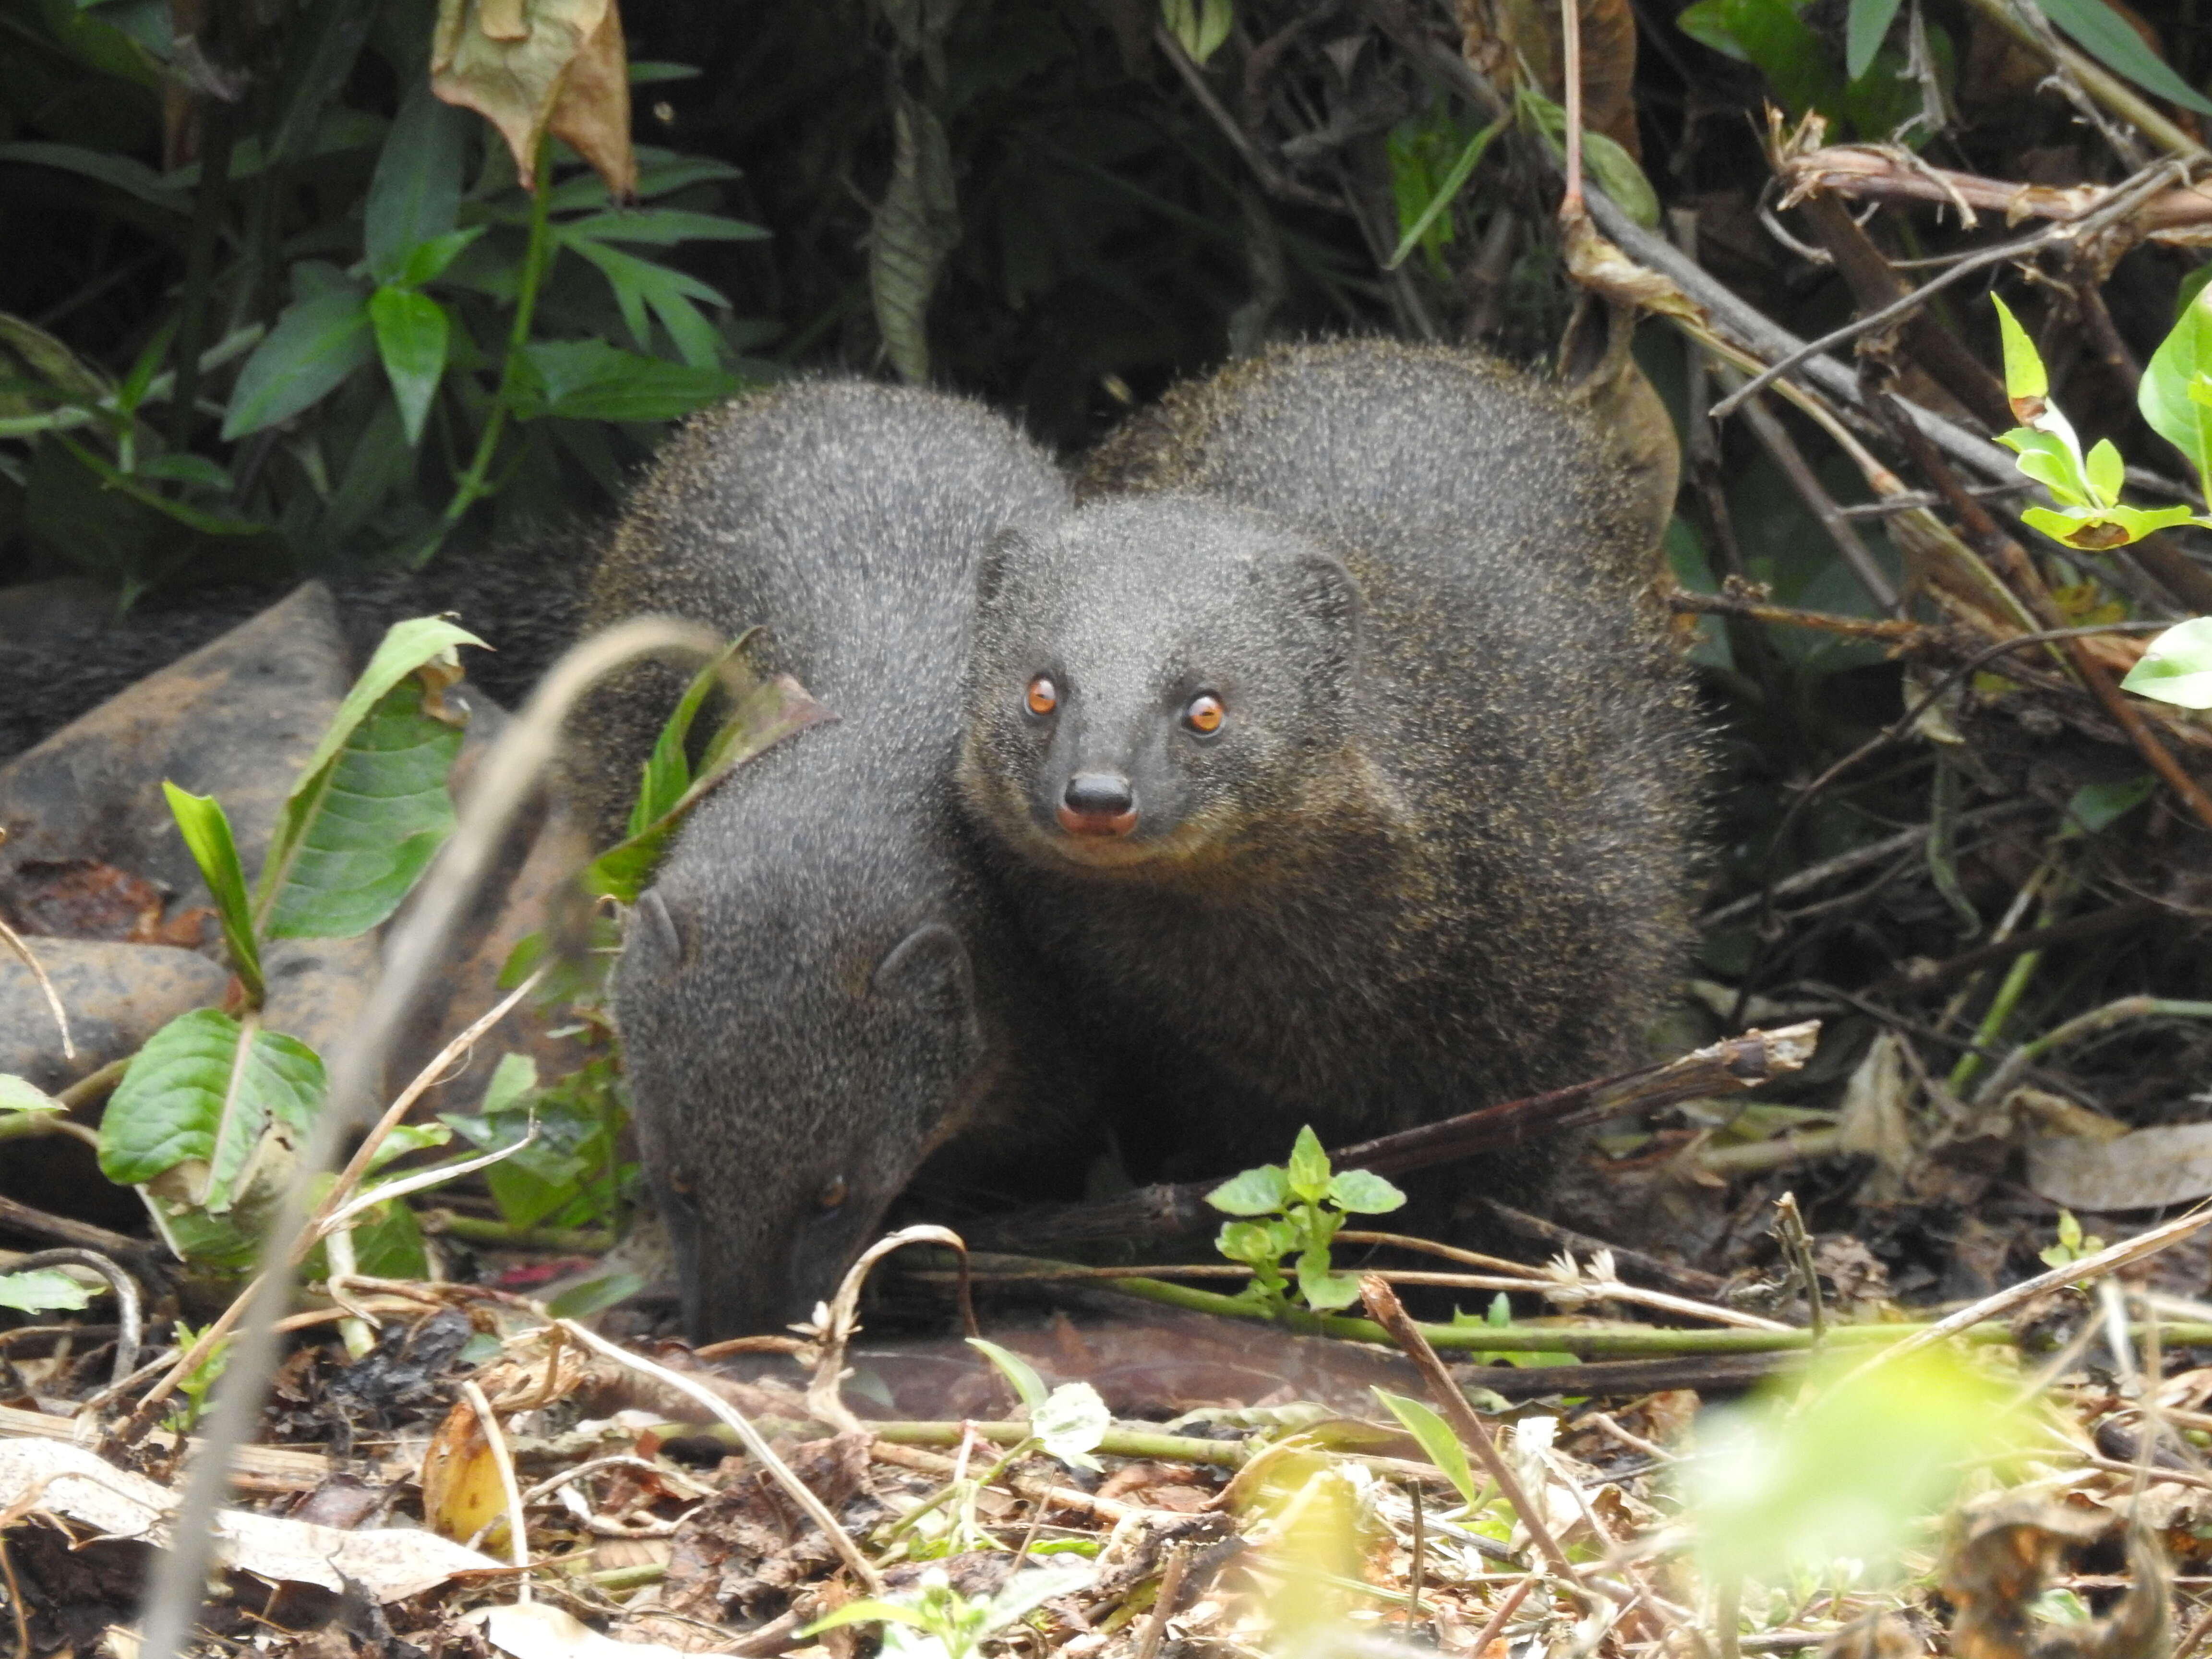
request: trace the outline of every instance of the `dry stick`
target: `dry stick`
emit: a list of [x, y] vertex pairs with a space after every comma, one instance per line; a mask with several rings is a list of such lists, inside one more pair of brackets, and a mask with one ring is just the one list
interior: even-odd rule
[[1582, 109], [1583, 100], [1579, 0], [1560, 0], [1564, 92], [1565, 183], [1558, 215], [1562, 223], [1583, 216]]
[[1542, 1509], [1528, 1492], [1431, 1346], [1406, 1312], [1387, 1283], [1376, 1274], [1361, 1275], [1361, 1293], [1369, 1313], [1417, 1366], [1457, 1437], [1474, 1455], [1514, 1510], [1540, 1553], [1569, 1585], [1588, 1595], [1562, 1546], [1550, 1530]]
[[325, 1102], [296, 1158], [291, 1180], [268, 1232], [264, 1260], [284, 1267], [260, 1274], [243, 1316], [205, 1434], [204, 1455], [194, 1464], [175, 1519], [172, 1546], [156, 1561], [143, 1607], [140, 1659], [179, 1659], [205, 1592], [214, 1539], [213, 1517], [222, 1501], [234, 1452], [251, 1439], [276, 1356], [275, 1326], [318, 1185], [385, 1064], [392, 1042], [522, 801], [556, 750], [567, 714], [580, 696], [605, 674], [640, 655], [681, 651], [712, 660], [722, 646], [707, 629], [667, 617], [635, 618], [582, 642], [557, 661], [486, 756], [456, 829], [385, 945], [383, 969], [330, 1074]]
[[1188, 1540], [1173, 1545], [1164, 1569], [1155, 1601], [1136, 1648], [1135, 1659], [1156, 1659], [1176, 1601], [1180, 1593], [1190, 1559], [1190, 1547]]
[[2106, 111], [2129, 123], [2162, 148], [2191, 162], [2212, 161], [2212, 154], [2132, 88], [2078, 52], [2039, 32], [2014, 9], [2009, 0], [1968, 0], [1971, 6], [2031, 52], [2050, 61], [2067, 73]]
[[2212, 1206], [2201, 1206], [2187, 1215], [1996, 1292], [1960, 1310], [1877, 1353], [1846, 1377], [1850, 1382], [1897, 1359], [1923, 1350], [1986, 1322], [1996, 1320], [2050, 1290], [2094, 1279], [2154, 1254], [2212, 1224]]
[[1920, 310], [1936, 294], [1976, 271], [2027, 257], [2054, 245], [2074, 243], [2129, 216], [2152, 197], [2169, 187], [2178, 173], [2176, 164], [2168, 161], [2145, 170], [2094, 210], [2079, 219], [2050, 224], [2029, 234], [1966, 254], [1941, 273], [1903, 295], [1779, 356], [1747, 383], [1714, 404], [1710, 413], [1714, 419], [1723, 418], [1777, 380], [1833, 349]]
[[[2010, 222], [2026, 217], [2075, 221], [2109, 202], [2119, 186], [2085, 185], [2065, 187], [2019, 183], [1930, 167], [1916, 159], [1911, 167], [1901, 166], [1893, 152], [1874, 146], [1838, 145], [1815, 149], [1784, 160], [1778, 169], [1785, 189], [1784, 208], [1812, 191], [1880, 201], [1966, 204], [1974, 210], [2003, 214]], [[2185, 181], [2143, 204], [2136, 216], [2136, 227], [2154, 235], [2160, 230], [2212, 222], [2212, 190]]]
[[719, 1395], [692, 1378], [636, 1355], [569, 1320], [554, 1321], [554, 1326], [576, 1343], [694, 1401], [732, 1431], [750, 1455], [822, 1531], [842, 1559], [872, 1595], [884, 1593], [882, 1578], [824, 1503], [774, 1450], [756, 1426]]
[[1522, 1579], [1509, 1591], [1490, 1618], [1477, 1633], [1466, 1651], [1479, 1659], [1486, 1653], [1491, 1643], [1501, 1634], [1510, 1618], [1539, 1581], [1539, 1575], [1532, 1573]]
[[[64, 1006], [45, 969], [23, 939], [3, 921], [0, 921], [0, 943], [3, 943], [21, 959], [40, 988], [60, 1031], [64, 1059], [74, 1060], [76, 1056]], [[0, 831], [0, 839], [4, 839], [4, 831]]]
[[865, 1427], [842, 1402], [839, 1389], [845, 1354], [857, 1326], [858, 1301], [870, 1270], [884, 1256], [908, 1244], [930, 1242], [948, 1246], [958, 1253], [962, 1262], [963, 1300], [965, 1306], [967, 1246], [959, 1236], [947, 1228], [927, 1224], [907, 1227], [884, 1237], [867, 1249], [847, 1272], [821, 1322], [817, 1358], [804, 1401], [810, 1413], [840, 1433], [860, 1432]]
[[[1559, 1130], [1680, 1101], [1741, 1092], [1798, 1069], [1808, 1060], [1818, 1039], [1818, 1020], [1766, 1031], [1754, 1030], [1662, 1064], [1497, 1105], [1331, 1152], [1333, 1168], [1365, 1168], [1388, 1176], [1463, 1158], [1537, 1132]], [[971, 1240], [993, 1244], [1173, 1237], [1210, 1229], [1219, 1218], [1204, 1201], [1218, 1180], [1151, 1186], [1107, 1201], [1048, 1207], [971, 1225]]]
[[[1942, 636], [1938, 629], [1911, 620], [1850, 617], [1777, 605], [1738, 591], [1709, 593], [1678, 589], [1665, 597], [1669, 609], [1680, 612], [1736, 617], [1772, 624], [1799, 627], [1850, 637], [1884, 641], [1902, 648], [1929, 646]], [[1753, 409], [1763, 416], [1765, 412], [1754, 404]]]
[[[546, 970], [541, 967], [495, 1006], [449, 1042], [416, 1076], [370, 1131], [300, 1232], [283, 1270], [289, 1278], [320, 1239], [324, 1225], [340, 1209], [366, 1171], [374, 1154], [423, 1093], [441, 1079], [456, 1060], [536, 987]], [[176, 1359], [169, 1373], [146, 1395], [131, 1416], [113, 1433], [115, 1443], [134, 1444], [153, 1426], [158, 1409], [234, 1329], [268, 1275], [265, 1268]], [[449, 1169], [441, 1176], [462, 1172]]]
[[501, 1427], [479, 1383], [471, 1378], [462, 1383], [462, 1395], [476, 1417], [501, 1482], [509, 1528], [510, 1559], [517, 1571], [515, 1595], [518, 1601], [526, 1604], [532, 1600], [524, 1506], [513, 1459]]
[[[1843, 518], [1838, 507], [1780, 420], [1757, 398], [1741, 404], [1745, 420], [1801, 501], [1814, 515], [1843, 560], [1878, 607], [1894, 616], [1902, 614], [1898, 590], [1883, 571], [1850, 521]], [[1721, 372], [1724, 383], [1741, 384], [1741, 378], [1724, 368]]]

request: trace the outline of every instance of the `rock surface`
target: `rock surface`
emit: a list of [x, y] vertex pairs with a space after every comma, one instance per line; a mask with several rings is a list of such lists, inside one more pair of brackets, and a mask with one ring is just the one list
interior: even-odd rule
[[18, 1073], [50, 1093], [134, 1050], [168, 1020], [198, 1007], [222, 1003], [230, 976], [225, 969], [193, 951], [158, 945], [36, 937], [25, 941], [52, 982], [68, 1015], [76, 1056], [67, 1060], [50, 1006], [33, 973], [10, 951], [0, 946], [0, 1073]]

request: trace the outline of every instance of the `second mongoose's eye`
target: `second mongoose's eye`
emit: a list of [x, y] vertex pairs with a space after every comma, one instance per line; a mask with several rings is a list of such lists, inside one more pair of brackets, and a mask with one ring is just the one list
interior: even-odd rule
[[1221, 700], [1211, 694], [1202, 693], [1192, 699], [1182, 713], [1182, 721], [1188, 729], [1201, 735], [1210, 734], [1218, 730], [1224, 721], [1224, 711]]
[[1031, 714], [1042, 717], [1053, 713], [1058, 706], [1059, 696], [1055, 684], [1048, 676], [1038, 675], [1030, 681], [1025, 690], [1024, 705]]
[[817, 1195], [817, 1205], [823, 1211], [833, 1211], [842, 1206], [848, 1197], [848, 1185], [842, 1176], [830, 1177]]

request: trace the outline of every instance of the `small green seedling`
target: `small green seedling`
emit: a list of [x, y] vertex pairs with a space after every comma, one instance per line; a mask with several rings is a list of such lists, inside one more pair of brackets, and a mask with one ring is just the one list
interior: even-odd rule
[[2101, 1237], [2085, 1235], [2079, 1220], [2070, 1211], [2062, 1208], [2058, 1215], [2056, 1243], [2039, 1252], [2039, 1258], [2047, 1266], [2054, 1268], [2068, 1266], [2105, 1249], [2106, 1243]]
[[1382, 1176], [1358, 1169], [1334, 1174], [1316, 1133], [1310, 1126], [1301, 1129], [1286, 1166], [1265, 1165], [1237, 1176], [1206, 1195], [1209, 1205], [1240, 1219], [1225, 1223], [1215, 1243], [1223, 1256], [1251, 1267], [1255, 1276], [1239, 1297], [1274, 1316], [1291, 1308], [1292, 1282], [1283, 1264], [1295, 1255], [1296, 1290], [1304, 1309], [1322, 1313], [1351, 1305], [1360, 1294], [1355, 1276], [1331, 1270], [1329, 1245], [1351, 1214], [1388, 1213], [1406, 1203], [1405, 1194]]
[[[167, 1425], [174, 1432], [184, 1433], [198, 1424], [204, 1412], [210, 1395], [228, 1365], [229, 1341], [226, 1337], [179, 1380], [176, 1390], [184, 1403], [169, 1413]], [[196, 1329], [179, 1320], [175, 1326], [174, 1340], [179, 1353], [188, 1352], [205, 1334], [205, 1328]]]
[[799, 1632], [802, 1640], [831, 1629], [858, 1623], [884, 1624], [882, 1659], [967, 1659], [985, 1638], [1022, 1620], [1046, 1601], [1073, 1591], [1093, 1578], [1093, 1569], [1076, 1566], [1037, 1568], [1016, 1572], [995, 1595], [971, 1601], [953, 1589], [943, 1567], [927, 1569], [913, 1592], [899, 1598], [865, 1598], [842, 1606]]

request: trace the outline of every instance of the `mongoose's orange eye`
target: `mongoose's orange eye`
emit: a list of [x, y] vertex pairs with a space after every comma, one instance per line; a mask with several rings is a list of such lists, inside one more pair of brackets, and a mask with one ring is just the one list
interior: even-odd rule
[[1026, 708], [1033, 714], [1040, 717], [1049, 714], [1056, 708], [1059, 700], [1057, 688], [1048, 676], [1040, 675], [1032, 679], [1026, 688], [1024, 700]]
[[1210, 694], [1200, 694], [1188, 704], [1183, 713], [1183, 722], [1191, 731], [1202, 734], [1210, 734], [1218, 730], [1224, 720], [1224, 709], [1219, 699]]
[[825, 1184], [817, 1197], [817, 1206], [825, 1211], [836, 1210], [842, 1206], [848, 1197], [848, 1185], [843, 1176], [833, 1176]]

